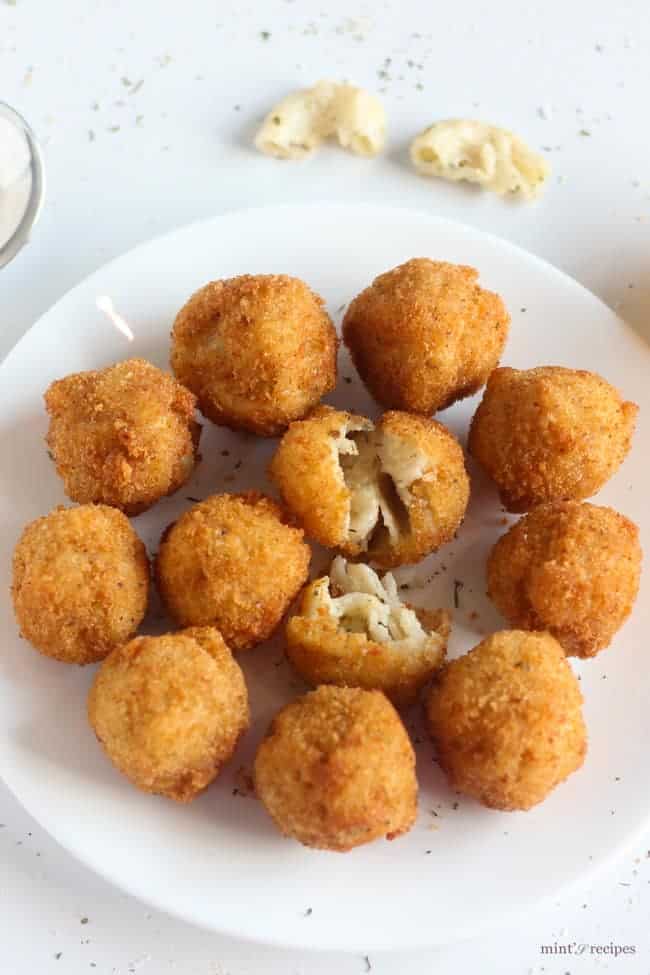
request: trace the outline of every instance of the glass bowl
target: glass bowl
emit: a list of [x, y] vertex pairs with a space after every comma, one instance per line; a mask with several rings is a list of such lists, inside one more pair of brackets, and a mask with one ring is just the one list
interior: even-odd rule
[[39, 216], [45, 196], [45, 177], [42, 153], [34, 133], [24, 118], [6, 103], [0, 101], [0, 117], [14, 127], [24, 138], [29, 154], [30, 185], [24, 206], [10, 235], [0, 247], [0, 268], [6, 266], [29, 240], [31, 232]]

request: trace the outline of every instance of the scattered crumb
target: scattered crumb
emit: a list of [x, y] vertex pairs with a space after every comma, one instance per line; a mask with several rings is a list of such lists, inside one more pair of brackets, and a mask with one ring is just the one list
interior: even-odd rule
[[550, 120], [552, 117], [552, 111], [551, 106], [547, 104], [539, 105], [537, 112], [539, 117], [544, 120]]
[[311, 916], [313, 912], [313, 908], [310, 907], [306, 909], [304, 913], [304, 916], [307, 917]]
[[91, 142], [95, 141], [96, 135], [95, 137], [95, 132], [91, 129], [89, 130], [88, 131], [88, 141]]
[[253, 778], [251, 771], [243, 766], [239, 766], [234, 776], [235, 787], [232, 794], [241, 796], [247, 798], [256, 798], [256, 793]]
[[268, 41], [271, 37], [271, 33], [267, 30], [262, 30], [264, 31], [260, 31], [260, 38], [264, 41]]

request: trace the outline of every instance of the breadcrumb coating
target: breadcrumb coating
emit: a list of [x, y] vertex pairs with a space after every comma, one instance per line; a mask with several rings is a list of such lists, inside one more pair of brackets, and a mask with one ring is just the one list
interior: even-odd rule
[[50, 420], [47, 444], [68, 498], [81, 503], [99, 502], [117, 507], [129, 515], [135, 515], [150, 507], [163, 497], [173, 493], [187, 481], [195, 466], [201, 427], [194, 419], [195, 397], [171, 376], [142, 359], [129, 359], [104, 369], [73, 374], [51, 384], [45, 394], [45, 403]]
[[463, 519], [469, 498], [469, 482], [460, 445], [442, 423], [397, 411], [388, 411], [373, 425], [367, 418], [321, 406], [305, 420], [293, 423], [282, 439], [268, 471], [279, 488], [285, 503], [303, 526], [307, 534], [328, 547], [335, 547], [350, 557], [366, 553], [371, 562], [384, 569], [419, 560], [452, 539]]
[[113, 651], [100, 668], [89, 693], [88, 704], [89, 721], [112, 763], [141, 790], [166, 796], [180, 802], [188, 802], [213, 781], [234, 751], [240, 737], [249, 725], [248, 695], [243, 675], [218, 630], [208, 627], [199, 627], [157, 637], [139, 637]]
[[470, 426], [468, 449], [497, 484], [503, 505], [511, 512], [523, 512], [543, 503], [564, 500], [580, 500], [594, 495], [618, 468], [630, 449], [638, 408], [634, 403], [624, 402], [616, 389], [595, 373], [556, 366], [546, 366], [525, 370], [499, 368], [492, 375]]
[[26, 526], [14, 550], [12, 595], [15, 614], [23, 636], [41, 653], [67, 663], [86, 664], [102, 659], [117, 646], [133, 636], [146, 612], [149, 587], [149, 563], [144, 546], [125, 516], [114, 508], [102, 505], [86, 505], [72, 508], [58, 507]]
[[395, 709], [381, 692], [324, 685], [292, 702], [277, 714], [258, 750], [254, 767], [255, 791], [280, 830], [307, 846], [342, 852], [382, 837], [392, 839], [408, 831], [414, 823], [417, 810], [417, 783], [415, 775], [415, 756], [407, 733]]
[[177, 314], [172, 333], [171, 363], [175, 376], [196, 394], [201, 412], [215, 423], [265, 436], [274, 436], [283, 432], [290, 422], [306, 415], [336, 384], [337, 335], [331, 320], [324, 309], [324, 301], [299, 279], [283, 275], [245, 275], [235, 278], [213, 281], [198, 290]]
[[465, 655], [446, 664], [435, 678], [427, 703], [427, 715], [440, 766], [447, 775], [453, 788], [473, 797], [488, 807], [503, 810], [526, 810], [540, 802], [559, 784], [582, 765], [587, 750], [587, 733], [582, 714], [582, 693], [560, 645], [549, 633], [513, 630], [494, 633]]
[[291, 525], [281, 506], [256, 490], [244, 493], [214, 495], [193, 506], [164, 532], [155, 565], [158, 588], [169, 613], [180, 626], [217, 626], [232, 650], [248, 649], [270, 637], [307, 578], [311, 552], [303, 538], [303, 531]]
[[630, 614], [638, 592], [642, 556], [638, 529], [632, 521], [610, 508], [570, 501], [539, 506], [523, 518], [498, 540], [489, 557], [487, 566], [488, 592], [498, 609], [511, 625], [528, 630], [548, 630], [560, 643], [568, 655], [590, 657], [609, 645], [614, 635]]
[[381, 690], [398, 706], [410, 705], [444, 660], [450, 626], [449, 615], [443, 610], [432, 611], [412, 609], [400, 600], [394, 578], [388, 572], [381, 581], [369, 566], [349, 564], [337, 556], [330, 570], [330, 574], [309, 584], [303, 592], [297, 612], [288, 620], [286, 631], [286, 655], [300, 676], [313, 685], [332, 684]]
[[478, 272], [471, 267], [421, 258], [415, 258], [379, 276], [350, 303], [343, 321], [343, 336], [361, 378], [375, 399], [383, 406], [428, 415], [445, 408], [479, 390], [497, 365], [507, 339], [510, 317], [500, 297], [478, 286]]

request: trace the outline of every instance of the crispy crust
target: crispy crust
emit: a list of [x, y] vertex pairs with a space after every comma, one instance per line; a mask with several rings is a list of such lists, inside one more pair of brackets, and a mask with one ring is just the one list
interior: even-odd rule
[[67, 663], [85, 664], [101, 660], [117, 645], [131, 638], [146, 613], [149, 585], [149, 563], [144, 546], [125, 516], [114, 508], [101, 505], [86, 505], [73, 508], [59, 507], [26, 526], [14, 550], [12, 596], [15, 614], [23, 636], [41, 653]]
[[445, 665], [436, 677], [427, 702], [427, 716], [440, 765], [447, 775], [453, 788], [472, 796], [490, 808], [505, 810], [527, 810], [544, 799], [554, 788], [582, 765], [587, 747], [587, 735], [582, 713], [582, 697], [578, 683], [559, 644], [550, 634], [511, 630], [492, 634], [467, 654]]
[[528, 630], [546, 629], [559, 641], [568, 655], [590, 657], [609, 645], [614, 635], [630, 614], [638, 592], [642, 556], [638, 528], [627, 518], [610, 508], [575, 502], [559, 502], [538, 507], [523, 518], [498, 540], [489, 557], [487, 567], [488, 592], [499, 610], [512, 626]]
[[410, 500], [408, 504], [409, 531], [401, 536], [398, 545], [391, 544], [386, 534], [379, 537], [370, 549], [370, 558], [373, 564], [385, 569], [419, 561], [453, 539], [463, 521], [469, 500], [470, 486], [461, 446], [446, 427], [438, 421], [397, 411], [387, 411], [380, 419], [377, 425], [383, 435], [390, 434], [403, 440], [427, 457], [423, 476], [410, 486]]
[[283, 432], [290, 422], [304, 416], [336, 383], [337, 334], [320, 298], [302, 280], [284, 275], [245, 275], [211, 282], [196, 292], [177, 314], [172, 333], [171, 364], [176, 376], [197, 395], [201, 412], [215, 423], [265, 436], [274, 436]]
[[370, 639], [366, 634], [348, 632], [330, 615], [323, 609], [315, 619], [307, 615], [307, 608], [318, 580], [304, 589], [297, 612], [288, 620], [286, 630], [286, 656], [302, 678], [312, 685], [327, 684], [383, 691], [396, 707], [406, 707], [415, 701], [420, 691], [444, 661], [450, 626], [449, 615], [444, 611], [416, 613], [431, 636], [424, 648], [414, 652]]
[[630, 402], [624, 402], [616, 389], [595, 373], [548, 365], [523, 371], [507, 368], [498, 369], [492, 375], [471, 424], [468, 443], [469, 449], [497, 484], [504, 506], [512, 512], [522, 512], [542, 503], [564, 500], [580, 500], [594, 495], [618, 468], [630, 449], [638, 407]]
[[307, 578], [311, 552], [303, 539], [303, 532], [291, 524], [285, 512], [276, 502], [256, 491], [242, 493], [213, 495], [191, 508], [163, 534], [155, 564], [155, 571], [158, 588], [170, 614], [180, 626], [216, 625], [233, 650], [247, 649], [267, 639], [272, 633]]
[[383, 406], [429, 415], [479, 390], [498, 363], [506, 341], [510, 318], [499, 296], [477, 285], [478, 272], [472, 267], [415, 258], [379, 276], [351, 302], [343, 320], [343, 336], [359, 374], [375, 399]]
[[381, 837], [392, 839], [408, 831], [414, 823], [417, 809], [417, 787], [414, 752], [405, 729], [392, 705], [381, 692], [324, 686], [286, 705], [276, 716], [258, 750], [254, 767], [255, 791], [281, 831], [307, 846], [343, 852]]
[[130, 516], [148, 509], [161, 498], [173, 493], [187, 481], [195, 466], [201, 427], [194, 419], [195, 396], [171, 377], [143, 359], [129, 359], [101, 370], [73, 374], [51, 384], [45, 394], [45, 405], [50, 418], [47, 444], [68, 497], [77, 502], [99, 502], [117, 507]]
[[[449, 431], [437, 421], [397, 411], [387, 411], [373, 427], [385, 443], [391, 437], [407, 446], [407, 453], [422, 455], [422, 475], [410, 484], [406, 509], [409, 525], [396, 542], [385, 532], [376, 532], [368, 549], [369, 560], [381, 568], [392, 568], [408, 562], [416, 562], [452, 539], [463, 520], [469, 497], [469, 483], [461, 447]], [[321, 406], [305, 420], [293, 423], [282, 439], [268, 471], [278, 487], [287, 506], [303, 526], [307, 534], [325, 546], [337, 548], [348, 556], [359, 556], [365, 549], [356, 541], [351, 540], [347, 530], [352, 496], [337, 457], [335, 443], [344, 435], [346, 428], [372, 430], [373, 426], [365, 417]]]
[[338, 547], [346, 551], [346, 522], [349, 510], [350, 492], [347, 487], [332, 444], [345, 434], [346, 429], [351, 423], [372, 430], [372, 423], [364, 417], [323, 405], [315, 409], [307, 418], [292, 423], [282, 438], [269, 466], [269, 475], [277, 486], [285, 503], [298, 519], [308, 536], [328, 547]]
[[214, 780], [233, 753], [239, 739], [249, 725], [248, 697], [243, 675], [218, 631], [207, 627], [190, 629], [158, 637], [140, 637], [116, 649], [105, 661], [96, 676], [88, 697], [89, 721], [112, 763], [141, 790], [166, 796], [180, 802], [188, 802]]

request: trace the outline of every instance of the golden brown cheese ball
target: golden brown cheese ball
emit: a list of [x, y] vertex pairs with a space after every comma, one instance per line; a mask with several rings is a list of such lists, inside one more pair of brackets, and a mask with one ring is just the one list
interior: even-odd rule
[[310, 550], [303, 540], [303, 532], [290, 524], [279, 504], [257, 492], [251, 491], [246, 493], [214, 495], [195, 505], [164, 533], [156, 561], [156, 576], [160, 593], [172, 617], [181, 626], [217, 626], [232, 649], [239, 650], [251, 647], [267, 639], [277, 627], [290, 604], [306, 580], [310, 561]]
[[360, 376], [375, 399], [384, 406], [429, 415], [479, 390], [499, 362], [507, 337], [510, 318], [500, 297], [477, 285], [478, 272], [470, 267], [417, 257], [381, 275], [350, 303], [343, 321], [343, 336]]
[[201, 412], [215, 423], [265, 436], [275, 436], [282, 432], [290, 422], [305, 415], [336, 383], [337, 334], [321, 299], [302, 280], [284, 275], [245, 275], [211, 282], [196, 292], [177, 315], [172, 332], [171, 364], [175, 375], [197, 395]]
[[636, 524], [610, 508], [569, 501], [539, 506], [514, 525], [495, 545], [489, 557], [487, 566], [488, 592], [498, 609], [511, 625], [528, 630], [547, 630], [559, 641], [567, 654], [590, 658], [609, 644], [630, 613], [638, 591], [642, 554]]
[[298, 673], [312, 685], [331, 684], [381, 690], [398, 706], [410, 705], [444, 660], [450, 626], [448, 614], [443, 611], [414, 610], [401, 602], [393, 576], [388, 572], [381, 580], [368, 565], [348, 563], [338, 556], [331, 566], [329, 575], [311, 582], [303, 592], [297, 612], [288, 621], [286, 631], [286, 654]]
[[256, 792], [281, 832], [307, 846], [336, 851], [345, 851], [382, 837], [393, 839], [409, 830], [415, 821], [417, 809], [417, 787], [414, 752], [406, 731], [395, 709], [381, 692], [330, 686], [323, 686], [291, 702], [276, 715], [256, 755], [254, 773]]
[[59, 507], [26, 526], [14, 550], [12, 595], [15, 614], [23, 636], [45, 655], [67, 663], [85, 664], [103, 659], [115, 647], [133, 636], [146, 612], [149, 586], [149, 564], [144, 546], [123, 514], [114, 508], [101, 505], [86, 505], [72, 508]]
[[142, 359], [130, 359], [101, 370], [73, 374], [51, 384], [45, 394], [45, 402], [50, 421], [47, 443], [68, 497], [77, 502], [101, 502], [118, 508], [129, 515], [138, 514], [178, 489], [190, 476], [196, 463], [200, 426], [194, 419], [195, 397], [168, 374]]
[[102, 664], [89, 693], [87, 715], [96, 735], [114, 766], [143, 791], [163, 795], [181, 802], [190, 801], [213, 781], [233, 753], [239, 739], [249, 725], [248, 695], [243, 675], [218, 631], [210, 627], [197, 627], [157, 637], [139, 637], [116, 649]]
[[582, 765], [587, 747], [587, 734], [582, 714], [582, 697], [577, 679], [570, 668], [560, 644], [548, 633], [513, 630], [494, 633], [465, 655], [446, 664], [435, 678], [427, 703], [427, 716], [439, 763], [454, 789], [473, 797], [488, 807], [504, 810], [527, 810], [544, 799], [554, 788]]
[[492, 375], [471, 424], [468, 447], [497, 485], [503, 504], [509, 511], [521, 512], [550, 501], [584, 499], [596, 493], [617, 469], [629, 451], [638, 408], [635, 404], [623, 401], [617, 390], [594, 372], [549, 366], [520, 371], [510, 368], [497, 369]]
[[374, 424], [367, 418], [321, 406], [305, 420], [293, 423], [285, 434], [270, 465], [270, 472], [288, 507], [304, 527], [307, 534], [325, 546], [338, 548], [349, 557], [367, 553], [370, 561], [384, 569], [419, 560], [453, 538], [464, 517], [469, 497], [469, 485], [462, 449], [448, 430], [436, 421], [396, 411], [388, 411]]

